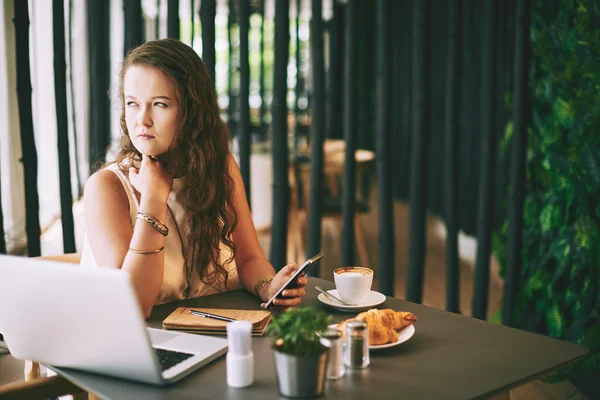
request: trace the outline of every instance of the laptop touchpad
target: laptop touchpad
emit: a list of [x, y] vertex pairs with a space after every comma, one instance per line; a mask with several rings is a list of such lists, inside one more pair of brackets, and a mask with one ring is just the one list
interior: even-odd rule
[[180, 336], [178, 334], [174, 332], [170, 332], [162, 330], [148, 328], [148, 332], [150, 336], [151, 343], [154, 345], [161, 344], [178, 336]]

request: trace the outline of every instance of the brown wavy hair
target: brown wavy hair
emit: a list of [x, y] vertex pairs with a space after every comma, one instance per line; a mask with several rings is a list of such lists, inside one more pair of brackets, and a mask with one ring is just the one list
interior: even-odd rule
[[[195, 51], [184, 43], [174, 39], [162, 39], [147, 42], [130, 51], [121, 66], [118, 93], [121, 104], [120, 126], [121, 130], [121, 141], [115, 162], [119, 165], [137, 165], [141, 161], [142, 155], [134, 146], [130, 138], [125, 119], [125, 107], [123, 81], [128, 68], [134, 65], [158, 68], [174, 81], [180, 109], [180, 130], [177, 136], [178, 148], [186, 158], [187, 165], [185, 195], [185, 208], [189, 215], [189, 233], [187, 237], [194, 250], [195, 257], [190, 261], [204, 283], [210, 284], [220, 290], [222, 282], [227, 289], [228, 272], [224, 265], [229, 263], [235, 258], [235, 245], [230, 236], [238, 222], [238, 216], [232, 205], [232, 197], [234, 182], [228, 167], [230, 133], [220, 115], [217, 97], [212, 81], [204, 64]], [[231, 257], [222, 263], [220, 259], [220, 248], [221, 242], [231, 250]], [[208, 273], [207, 267], [212, 264], [215, 268], [214, 273]]]

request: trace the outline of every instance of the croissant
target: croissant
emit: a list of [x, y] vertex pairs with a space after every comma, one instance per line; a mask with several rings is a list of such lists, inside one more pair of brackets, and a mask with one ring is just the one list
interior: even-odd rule
[[397, 312], [391, 309], [380, 310], [372, 309], [359, 314], [354, 318], [348, 319], [339, 324], [338, 328], [344, 336], [347, 323], [353, 320], [360, 320], [365, 322], [369, 330], [369, 345], [380, 345], [394, 342], [398, 340], [398, 331], [414, 323], [418, 319], [411, 312]]

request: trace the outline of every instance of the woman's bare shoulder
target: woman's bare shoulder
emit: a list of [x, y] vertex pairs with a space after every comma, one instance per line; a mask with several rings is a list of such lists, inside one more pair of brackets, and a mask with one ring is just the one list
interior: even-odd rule
[[86, 203], [93, 202], [100, 202], [109, 201], [112, 203], [117, 203], [128, 204], [128, 198], [124, 187], [119, 178], [115, 173], [108, 169], [102, 169], [92, 174], [86, 182], [84, 190], [84, 200]]

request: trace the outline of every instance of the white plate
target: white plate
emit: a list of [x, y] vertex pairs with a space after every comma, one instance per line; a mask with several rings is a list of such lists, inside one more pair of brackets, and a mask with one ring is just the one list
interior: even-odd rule
[[[413, 336], [415, 332], [415, 327], [413, 323], [398, 332], [398, 340], [394, 342], [389, 343], [380, 345], [369, 345], [369, 350], [378, 350], [393, 347], [405, 342], [409, 340]], [[334, 324], [329, 326], [337, 329], [337, 324]]]
[[[340, 311], [349, 312], [364, 311], [372, 308], [377, 306], [381, 304], [386, 301], [386, 296], [376, 291], [371, 290], [362, 304], [356, 305], [345, 305], [341, 304], [336, 301], [331, 299], [322, 293], [318, 294], [318, 300], [323, 303], [331, 307]], [[338, 291], [335, 289], [326, 291], [334, 296], [339, 297]]]

